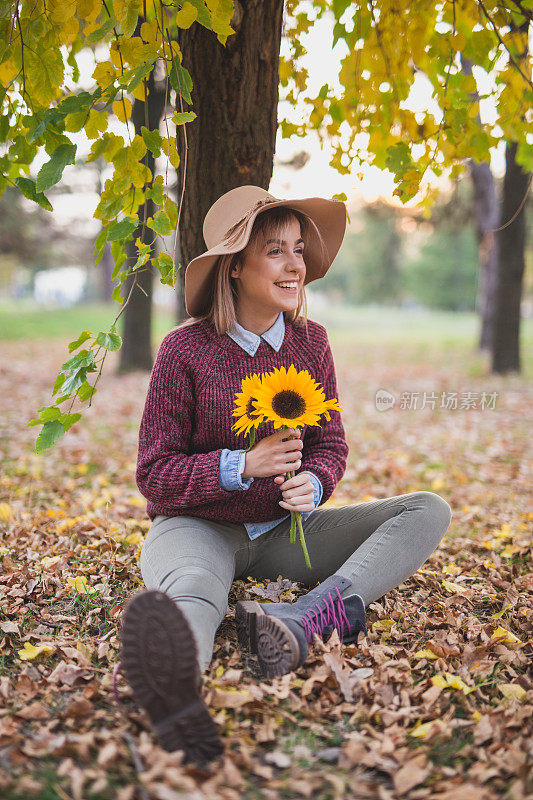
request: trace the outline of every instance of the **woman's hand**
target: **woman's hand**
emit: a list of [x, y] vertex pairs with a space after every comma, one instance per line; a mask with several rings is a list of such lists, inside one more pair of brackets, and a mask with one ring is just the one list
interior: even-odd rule
[[300, 468], [303, 444], [300, 431], [296, 429], [280, 429], [274, 433], [261, 439], [245, 455], [245, 465], [242, 475], [243, 480], [252, 477], [274, 477]]
[[279, 502], [280, 505], [289, 511], [306, 512], [314, 510], [314, 488], [309, 476], [306, 472], [285, 480], [285, 475], [278, 475], [273, 479], [282, 491], [284, 500]]

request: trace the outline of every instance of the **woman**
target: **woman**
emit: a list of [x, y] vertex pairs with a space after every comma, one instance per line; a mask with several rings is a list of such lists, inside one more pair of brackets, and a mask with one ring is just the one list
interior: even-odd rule
[[[280, 574], [314, 589], [291, 604], [237, 603], [236, 618], [240, 646], [257, 655], [262, 674], [268, 678], [296, 668], [305, 661], [314, 632], [327, 637], [336, 627], [343, 642], [353, 641], [366, 630], [364, 608], [413, 574], [435, 549], [451, 522], [451, 508], [443, 498], [427, 490], [338, 508], [316, 508], [328, 500], [345, 471], [348, 449], [339, 411], [330, 411], [330, 421], [303, 429], [274, 430], [273, 423], [263, 423], [250, 451], [248, 438], [232, 429], [235, 398], [244, 377], [294, 365], [298, 371], [305, 368], [324, 389], [326, 398], [338, 397], [333, 357], [325, 328], [301, 314], [305, 306], [304, 285], [326, 274], [343, 240], [347, 213], [343, 202], [318, 198], [279, 200], [257, 186], [241, 186], [222, 195], [207, 212], [203, 228], [208, 251], [190, 262], [185, 273], [185, 300], [190, 319], [165, 335], [154, 364], [140, 428], [136, 479], [153, 523], [142, 546], [140, 564], [146, 589], [131, 598], [124, 612], [121, 632], [123, 669], [137, 700], [146, 710], [165, 750], [183, 749], [185, 761], [210, 761], [223, 751], [218, 729], [200, 695], [202, 673], [211, 662], [215, 632], [226, 614], [228, 593], [235, 578], [275, 579]], [[300, 546], [289, 542], [290, 510], [302, 512], [312, 569], [306, 567]]]

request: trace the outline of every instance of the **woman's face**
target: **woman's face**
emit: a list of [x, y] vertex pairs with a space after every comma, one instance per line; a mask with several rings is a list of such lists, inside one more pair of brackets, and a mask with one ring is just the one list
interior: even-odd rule
[[[244, 250], [244, 262], [235, 266], [232, 271], [232, 275], [237, 281], [237, 310], [244, 308], [259, 310], [262, 317], [282, 311], [296, 309], [300, 291], [303, 286], [306, 272], [304, 257], [304, 243], [301, 235], [299, 222], [293, 217], [281, 233], [280, 240], [270, 236], [263, 244], [259, 239], [256, 252]], [[290, 282], [290, 288], [283, 288], [278, 284]]]

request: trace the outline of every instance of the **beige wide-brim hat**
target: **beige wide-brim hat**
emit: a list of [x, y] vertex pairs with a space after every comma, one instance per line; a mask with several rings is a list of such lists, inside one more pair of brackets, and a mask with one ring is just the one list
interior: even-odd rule
[[305, 285], [324, 276], [327, 272], [338, 252], [345, 234], [347, 217], [344, 201], [317, 197], [288, 200], [278, 199], [262, 188], [254, 185], [243, 185], [226, 192], [209, 208], [203, 223], [203, 234], [208, 250], [188, 263], [186, 268], [184, 285], [186, 310], [191, 317], [206, 313], [212, 300], [215, 262], [220, 255], [239, 252], [247, 245], [255, 218], [262, 211], [279, 206], [286, 206], [303, 212], [314, 222], [325, 244], [324, 253], [314, 227], [310, 224], [310, 240], [306, 241], [304, 259], [306, 267]]

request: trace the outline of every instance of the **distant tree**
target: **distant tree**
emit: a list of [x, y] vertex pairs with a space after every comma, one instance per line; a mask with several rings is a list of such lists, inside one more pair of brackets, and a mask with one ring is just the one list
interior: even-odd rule
[[400, 274], [402, 239], [398, 230], [399, 212], [387, 204], [379, 201], [362, 208], [353, 218], [362, 229], [356, 232], [348, 231], [334, 266], [320, 282], [320, 290], [326, 292], [331, 289], [340, 290], [348, 301], [355, 304], [374, 303], [390, 304], [399, 302]]
[[477, 278], [477, 252], [474, 234], [469, 227], [453, 228], [447, 224], [435, 229], [421, 249], [417, 258], [404, 264], [402, 279], [405, 294], [427, 307], [458, 311], [475, 310]]

